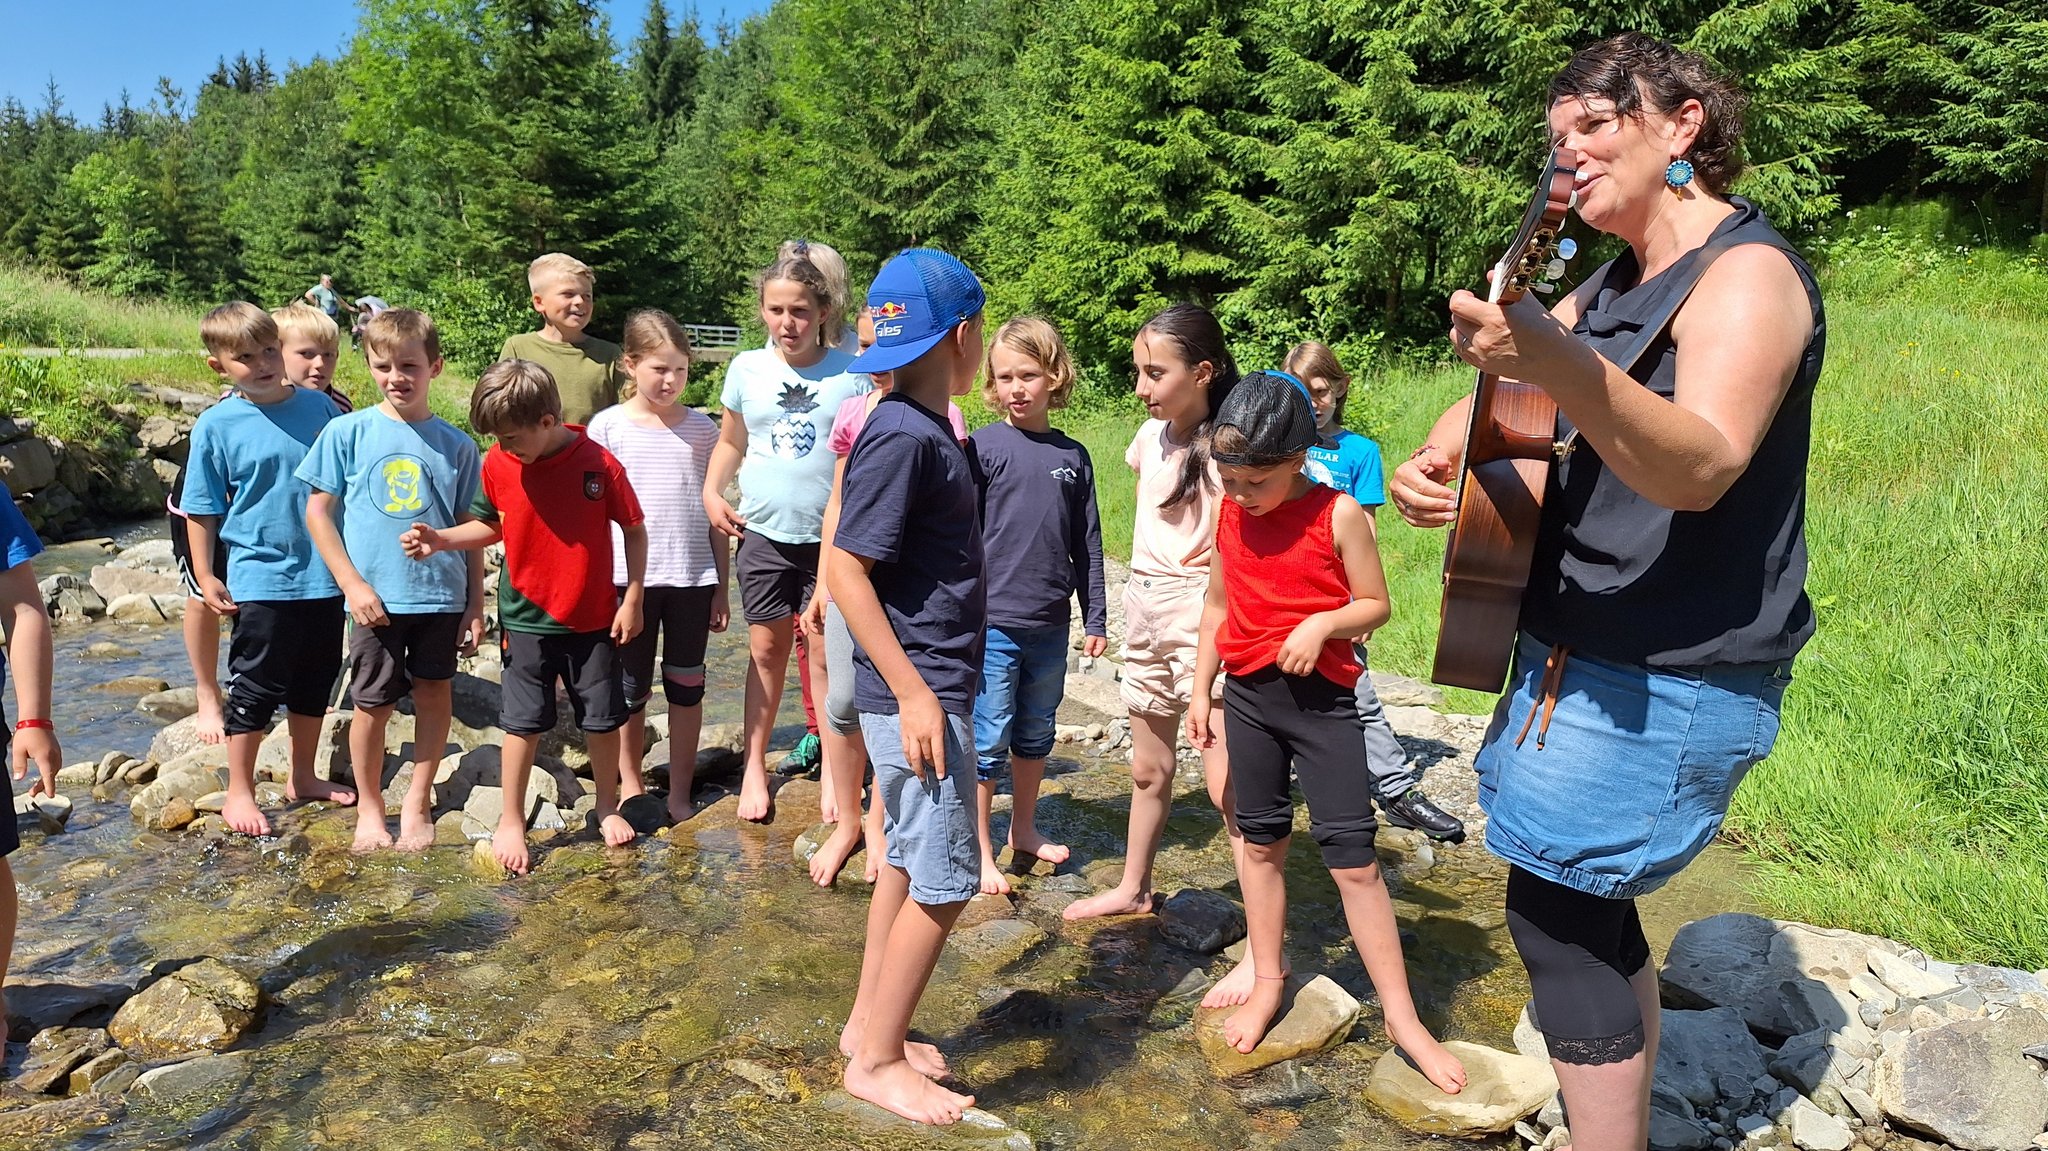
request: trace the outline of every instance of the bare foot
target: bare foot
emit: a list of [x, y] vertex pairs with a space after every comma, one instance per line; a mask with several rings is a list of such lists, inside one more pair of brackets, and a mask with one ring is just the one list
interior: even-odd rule
[[218, 745], [226, 742], [223, 705], [217, 691], [211, 699], [201, 696], [198, 706], [196, 728], [202, 743], [208, 745]]
[[306, 801], [326, 801], [342, 806], [354, 805], [357, 800], [356, 792], [351, 788], [316, 778], [302, 785], [294, 781], [288, 781], [286, 788], [287, 799], [293, 802]]
[[524, 875], [529, 871], [529, 856], [524, 825], [509, 825], [502, 823], [493, 838], [493, 854], [501, 866], [513, 874]]
[[1009, 895], [1012, 891], [1012, 886], [990, 853], [984, 852], [981, 859], [979, 890], [982, 894], [994, 895]]
[[1430, 1082], [1447, 1094], [1459, 1094], [1467, 1082], [1466, 1073], [1460, 1061], [1443, 1047], [1418, 1020], [1401, 1026], [1388, 1025], [1388, 1035]]
[[913, 1121], [933, 1125], [947, 1125], [958, 1122], [975, 1098], [951, 1091], [928, 1079], [906, 1061], [900, 1060], [864, 1070], [857, 1062], [850, 1062], [842, 1081], [848, 1093]]
[[836, 799], [831, 790], [829, 788], [821, 790], [820, 805], [820, 823], [836, 824], [840, 823]]
[[381, 808], [373, 811], [367, 804], [359, 809], [354, 838], [351, 851], [358, 854], [364, 854], [392, 846], [393, 842], [385, 823], [385, 814]]
[[1153, 909], [1152, 893], [1131, 893], [1119, 887], [1075, 902], [1062, 911], [1063, 919], [1074, 921], [1107, 916], [1150, 913]]
[[1200, 1006], [1206, 1008], [1217, 1008], [1245, 1004], [1255, 984], [1255, 968], [1247, 948], [1247, 953], [1224, 978], [1211, 987], [1200, 1002]]
[[879, 874], [886, 852], [884, 837], [877, 830], [863, 825], [864, 861], [863, 877], [866, 884], [873, 885], [878, 881]]
[[222, 814], [223, 821], [231, 830], [252, 836], [268, 836], [271, 830], [269, 823], [256, 804], [253, 796], [232, 796], [224, 803]]
[[1224, 1021], [1224, 1037], [1234, 1050], [1246, 1054], [1252, 1052], [1264, 1037], [1278, 1012], [1283, 1000], [1285, 976], [1268, 979], [1258, 979], [1241, 1007]]
[[[904, 1047], [904, 1060], [921, 1074], [932, 1079], [943, 1079], [949, 1072], [948, 1062], [935, 1045], [906, 1039]], [[850, 1060], [854, 1058], [860, 1032], [849, 1022], [842, 1030], [840, 1042], [840, 1053]]]
[[764, 822], [772, 818], [773, 800], [764, 769], [758, 772], [750, 768], [746, 773], [743, 781], [737, 814], [741, 819], [754, 822]]
[[1065, 863], [1070, 857], [1070, 849], [1065, 845], [1049, 841], [1034, 832], [1020, 836], [1013, 827], [1009, 842], [1012, 851], [1019, 856], [1029, 856], [1056, 866]]
[[397, 850], [414, 853], [422, 852], [433, 845], [435, 838], [435, 827], [429, 811], [422, 807], [416, 811], [409, 801], [401, 810], [399, 835], [395, 844]]
[[604, 840], [608, 846], [617, 847], [624, 846], [634, 841], [637, 837], [637, 833], [628, 821], [621, 815], [615, 812], [601, 818], [600, 827]]
[[817, 848], [809, 863], [809, 874], [813, 883], [821, 887], [831, 887], [860, 843], [860, 828], [853, 824], [842, 822], [837, 824], [828, 839]]

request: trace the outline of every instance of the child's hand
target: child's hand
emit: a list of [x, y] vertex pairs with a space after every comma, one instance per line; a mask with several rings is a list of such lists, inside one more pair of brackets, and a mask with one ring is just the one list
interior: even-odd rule
[[200, 588], [206, 606], [217, 614], [225, 616], [237, 614], [239, 609], [229, 592], [223, 580], [216, 576], [211, 576], [201, 583]]
[[709, 630], [714, 633], [722, 633], [727, 630], [731, 619], [729, 591], [726, 585], [720, 584], [715, 592], [710, 609]]
[[416, 560], [422, 560], [446, 548], [445, 541], [436, 529], [422, 522], [416, 522], [399, 537], [402, 553]]
[[1312, 673], [1324, 645], [1329, 638], [1329, 625], [1323, 613], [1318, 613], [1303, 620], [1291, 633], [1280, 649], [1275, 663], [1283, 673], [1299, 676]]
[[801, 625], [808, 636], [823, 637], [824, 633], [825, 607], [826, 601], [821, 587], [810, 599], [800, 617]]
[[473, 655], [478, 651], [485, 636], [485, 626], [481, 607], [466, 610], [459, 635], [458, 653], [462, 655]]
[[38, 769], [38, 780], [27, 790], [30, 797], [41, 795], [53, 797], [57, 795], [57, 775], [61, 758], [61, 751], [54, 731], [42, 728], [28, 728], [13, 733], [10, 756], [13, 779], [20, 780], [26, 776], [29, 761], [34, 760]]
[[714, 528], [737, 540], [743, 535], [746, 525], [745, 519], [739, 515], [721, 494], [707, 490], [703, 494], [703, 501], [709, 521]]
[[1106, 652], [1107, 641], [1105, 636], [1091, 634], [1085, 637], [1082, 649], [1083, 655], [1089, 658], [1099, 658]]
[[638, 600], [629, 598], [620, 605], [615, 614], [610, 630], [611, 640], [617, 645], [624, 645], [636, 637], [642, 629], [642, 609]]
[[367, 582], [358, 581], [355, 585], [345, 590], [345, 600], [351, 617], [357, 625], [367, 627], [381, 627], [389, 624], [390, 620], [387, 610], [381, 598]]
[[1188, 709], [1184, 723], [1186, 733], [1191, 745], [1199, 749], [1209, 749], [1215, 745], [1215, 737], [1211, 722], [1213, 702], [1207, 693], [1197, 692]]
[[927, 688], [911, 698], [899, 700], [899, 721], [902, 744], [907, 766], [921, 779], [925, 778], [928, 767], [939, 780], [946, 777], [945, 741], [947, 721], [942, 707], [934, 694]]

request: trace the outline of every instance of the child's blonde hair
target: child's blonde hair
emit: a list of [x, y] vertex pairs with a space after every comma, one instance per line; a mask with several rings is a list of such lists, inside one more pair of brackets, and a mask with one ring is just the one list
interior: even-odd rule
[[559, 422], [562, 418], [561, 400], [556, 382], [546, 368], [532, 361], [514, 359], [500, 361], [487, 368], [476, 382], [470, 402], [470, 424], [479, 433], [492, 435], [538, 426], [544, 416], [552, 416]]
[[1048, 319], [1035, 315], [1021, 315], [1010, 319], [998, 328], [985, 355], [982, 375], [984, 400], [992, 408], [1000, 408], [1002, 402], [996, 387], [993, 353], [997, 346], [1006, 346], [1035, 360], [1051, 382], [1048, 407], [1059, 410], [1067, 405], [1075, 382], [1075, 371], [1067, 348], [1058, 330]]
[[849, 285], [845, 263], [836, 251], [827, 245], [806, 240], [786, 241], [779, 250], [777, 260], [759, 273], [755, 281], [758, 303], [767, 284], [778, 281], [788, 281], [804, 287], [818, 310], [817, 337], [820, 346], [829, 348], [837, 345], [843, 338]]
[[1333, 415], [1341, 421], [1342, 410], [1352, 385], [1352, 379], [1342, 366], [1333, 350], [1325, 344], [1317, 341], [1304, 341], [1291, 347], [1284, 358], [1284, 369], [1308, 385], [1318, 379], [1323, 380], [1333, 393]]
[[580, 279], [594, 291], [594, 272], [587, 264], [565, 253], [551, 252], [539, 256], [530, 263], [528, 271], [529, 292], [539, 295], [544, 286], [559, 278], [572, 277]]
[[835, 326], [843, 328], [852, 303], [850, 274], [843, 256], [827, 243], [802, 238], [782, 242], [778, 250], [778, 259], [800, 256], [807, 258], [823, 276], [830, 304], [830, 310], [837, 322]]
[[311, 339], [330, 352], [339, 351], [340, 331], [335, 320], [320, 310], [302, 301], [292, 303], [272, 311], [271, 316], [277, 325], [280, 341], [302, 336]]
[[425, 312], [406, 308], [386, 309], [365, 323], [359, 340], [365, 353], [389, 353], [405, 342], [419, 341], [430, 358], [438, 360], [442, 355], [437, 329], [432, 319]]
[[687, 360], [694, 359], [694, 354], [686, 329], [667, 312], [650, 308], [636, 310], [627, 317], [622, 334], [622, 356], [635, 359], [656, 352], [665, 346], [674, 347]]
[[218, 358], [281, 343], [278, 325], [272, 316], [253, 304], [243, 301], [233, 301], [214, 308], [201, 320], [200, 335], [208, 355]]

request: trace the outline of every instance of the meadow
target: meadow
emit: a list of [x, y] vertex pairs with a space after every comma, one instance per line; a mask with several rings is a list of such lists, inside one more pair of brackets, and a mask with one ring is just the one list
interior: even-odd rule
[[[1897, 937], [1945, 958], [2048, 968], [2048, 750], [2048, 436], [2029, 338], [2048, 312], [2048, 271], [2039, 255], [1959, 246], [1943, 224], [1891, 228], [1868, 224], [1831, 243], [1819, 242], [1829, 323], [1828, 365], [1817, 395], [1807, 523], [1819, 633], [1797, 662], [1776, 753], [1744, 783], [1728, 831], [1755, 856], [1759, 900], [1778, 915]], [[107, 300], [0, 268], [0, 341], [189, 347], [196, 313]], [[91, 425], [94, 405], [126, 396], [125, 379], [206, 385], [211, 379], [197, 353], [122, 361], [67, 359], [38, 390], [10, 389], [6, 352], [0, 348], [0, 399], [9, 414], [35, 414], [56, 429]], [[1423, 677], [1434, 643], [1442, 534], [1412, 530], [1389, 513], [1378, 520], [1396, 616], [1372, 641], [1375, 667]], [[1409, 362], [1360, 371], [1347, 420], [1378, 439], [1390, 461], [1402, 459], [1471, 380], [1463, 367]], [[1143, 411], [1126, 391], [1085, 390], [1057, 420], [1094, 455], [1107, 549], [1127, 556], [1135, 492], [1121, 456]], [[436, 388], [436, 409], [460, 423], [467, 381]], [[359, 357], [344, 356], [343, 384], [361, 402], [373, 395]], [[1492, 697], [1451, 689], [1451, 710], [1486, 711]], [[962, 397], [973, 424], [990, 419], [976, 396]]]

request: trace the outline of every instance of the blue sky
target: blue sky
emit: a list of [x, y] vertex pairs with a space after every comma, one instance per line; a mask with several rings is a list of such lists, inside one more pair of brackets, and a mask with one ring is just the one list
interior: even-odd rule
[[[10, 95], [32, 106], [40, 103], [46, 79], [54, 77], [67, 108], [80, 119], [95, 120], [102, 104], [116, 102], [125, 86], [137, 106], [146, 103], [160, 75], [166, 75], [190, 97], [220, 57], [263, 50], [279, 71], [287, 61], [336, 55], [345, 45], [358, 17], [355, 3], [343, 0], [0, 0], [0, 96]], [[610, 16], [614, 37], [623, 45], [637, 35], [649, 0], [600, 0]], [[767, 6], [768, 0], [694, 0], [706, 32], [723, 16], [735, 21]], [[666, 0], [671, 12], [681, 12], [692, 0]]]

